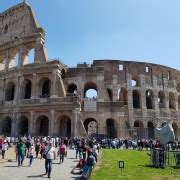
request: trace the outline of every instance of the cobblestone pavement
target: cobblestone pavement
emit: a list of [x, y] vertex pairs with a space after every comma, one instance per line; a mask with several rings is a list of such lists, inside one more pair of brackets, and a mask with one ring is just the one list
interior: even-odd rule
[[[24, 161], [22, 166], [21, 167], [17, 167], [17, 162], [16, 164], [15, 160], [11, 162], [5, 162], [0, 164], [0, 179], [3, 180], [22, 180], [27, 179], [31, 180], [45, 179], [43, 178], [48, 179], [47, 176], [43, 176], [43, 175], [45, 172], [44, 159], [37, 158], [34, 159], [31, 167], [28, 166], [29, 162], [29, 159], [26, 158]], [[50, 179], [55, 180], [71, 180], [75, 179], [76, 180], [80, 179], [80, 175], [75, 175], [70, 173], [73, 167], [77, 164], [78, 160], [76, 159], [75, 158], [75, 150], [68, 150], [68, 154], [64, 161], [64, 163], [60, 164], [59, 163], [59, 156], [56, 157], [56, 161], [55, 159], [53, 162], [51, 177]]]

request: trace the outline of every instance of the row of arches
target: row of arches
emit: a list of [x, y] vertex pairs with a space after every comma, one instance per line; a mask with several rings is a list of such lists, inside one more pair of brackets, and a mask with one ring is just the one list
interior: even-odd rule
[[[155, 97], [156, 99], [154, 92], [151, 90], [146, 90], [146, 105], [147, 109], [155, 109]], [[141, 108], [141, 92], [138, 90], [133, 90], [132, 95], [133, 93], [133, 107], [136, 108]], [[159, 108], [166, 108], [166, 101], [167, 99], [165, 94], [164, 91], [159, 91], [158, 94], [158, 99], [157, 97], [158, 103]], [[176, 109], [176, 99], [174, 93], [170, 92], [169, 95], [169, 108], [172, 109]], [[180, 96], [178, 96], [178, 102], [180, 102]]]
[[[95, 97], [99, 94], [98, 93], [97, 87], [95, 83], [89, 83], [85, 85], [84, 92], [84, 97], [88, 97], [90, 98]], [[155, 109], [155, 98], [156, 98], [154, 93], [152, 90], [148, 89], [147, 91], [146, 89], [145, 95], [146, 105], [147, 109]], [[133, 107], [136, 108], [141, 108], [141, 94], [140, 90], [136, 90], [136, 89], [132, 91]], [[125, 104], [123, 105], [128, 105], [128, 92], [126, 88], [122, 87], [118, 92], [118, 100], [123, 102]], [[166, 108], [166, 101], [167, 99], [164, 91], [159, 91], [157, 97], [158, 95], [157, 99], [159, 108]], [[169, 108], [172, 109], [176, 109], [176, 99], [174, 93], [170, 92], [169, 95], [168, 100], [169, 98]], [[77, 94], [77, 87], [74, 83], [68, 85], [67, 90], [68, 93], [72, 93]], [[110, 100], [113, 101], [113, 91], [109, 88], [107, 88], [107, 92]], [[180, 96], [178, 96], [178, 107], [180, 107]]]
[[[21, 85], [20, 90], [20, 94], [19, 92], [20, 99], [30, 99], [32, 94], [32, 84], [30, 80], [26, 79], [25, 79]], [[39, 85], [39, 89], [41, 92], [39, 97], [41, 98], [46, 97], [50, 97], [51, 83], [50, 79], [46, 78], [44, 78], [40, 80]], [[5, 101], [10, 101], [14, 100], [15, 96], [15, 90], [16, 88], [14, 83], [13, 82], [9, 82], [6, 86], [5, 91]]]
[[[130, 128], [129, 123], [127, 122], [125, 123], [127, 130], [126, 128], [127, 131], [132, 130], [128, 133], [131, 137], [140, 138], [145, 138], [143, 137], [150, 138], [154, 138], [154, 130], [155, 126], [153, 122], [149, 121], [147, 123], [147, 128], [144, 128], [143, 122], [139, 120], [138, 120], [134, 122], [133, 128]], [[64, 115], [64, 116], [59, 117], [55, 127], [59, 129], [58, 130], [55, 134], [60, 136], [64, 136], [70, 137], [72, 133], [71, 130], [71, 120], [68, 116]], [[49, 135], [49, 127], [50, 125], [49, 120], [47, 116], [41, 115], [36, 119], [34, 127], [35, 127], [35, 135], [45, 136]], [[86, 118], [83, 123], [86, 131], [89, 136], [97, 136], [99, 133], [99, 126], [97, 121], [93, 118]], [[114, 138], [117, 137], [118, 126], [116, 121], [112, 118], [108, 118], [107, 120], [106, 118], [106, 136], [110, 138]], [[16, 128], [18, 132], [16, 132], [20, 135], [31, 133], [29, 129], [30, 123], [27, 118], [28, 117], [22, 116], [19, 120]], [[6, 117], [3, 122], [2, 133], [5, 134], [11, 134], [12, 123], [12, 119], [10, 117]], [[176, 123], [172, 124], [175, 134], [176, 138], [178, 134], [178, 127]], [[53, 131], [52, 134], [54, 134]]]

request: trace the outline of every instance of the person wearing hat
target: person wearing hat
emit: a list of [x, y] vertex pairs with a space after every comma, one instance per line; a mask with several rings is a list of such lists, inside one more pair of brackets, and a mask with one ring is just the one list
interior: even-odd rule
[[45, 164], [45, 169], [46, 171], [45, 176], [47, 173], [48, 177], [49, 179], [51, 174], [52, 168], [52, 164], [53, 158], [55, 161], [56, 157], [55, 148], [53, 146], [53, 142], [51, 141], [49, 141], [49, 145], [45, 147], [44, 155], [46, 155]]

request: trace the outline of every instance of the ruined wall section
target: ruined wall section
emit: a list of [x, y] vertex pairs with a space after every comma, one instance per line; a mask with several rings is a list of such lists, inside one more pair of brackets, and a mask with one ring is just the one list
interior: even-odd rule
[[47, 55], [46, 51], [44, 47], [45, 35], [44, 30], [40, 27], [39, 27], [33, 12], [31, 8], [28, 4], [24, 3], [21, 3], [11, 8], [0, 14], [0, 56], [1, 70], [3, 70], [3, 65], [5, 70], [15, 66], [15, 62], [14, 62], [17, 55], [18, 53], [18, 62], [17, 64], [19, 67], [23, 65], [28, 63], [28, 54], [30, 50], [34, 49], [34, 60], [32, 61], [39, 62], [43, 62], [47, 61]]

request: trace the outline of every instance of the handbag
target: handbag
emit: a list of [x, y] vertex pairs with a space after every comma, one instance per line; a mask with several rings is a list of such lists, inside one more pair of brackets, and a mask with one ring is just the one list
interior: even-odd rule
[[47, 152], [43, 154], [43, 158], [46, 159], [47, 157], [47, 153], [50, 151], [51, 147]]

